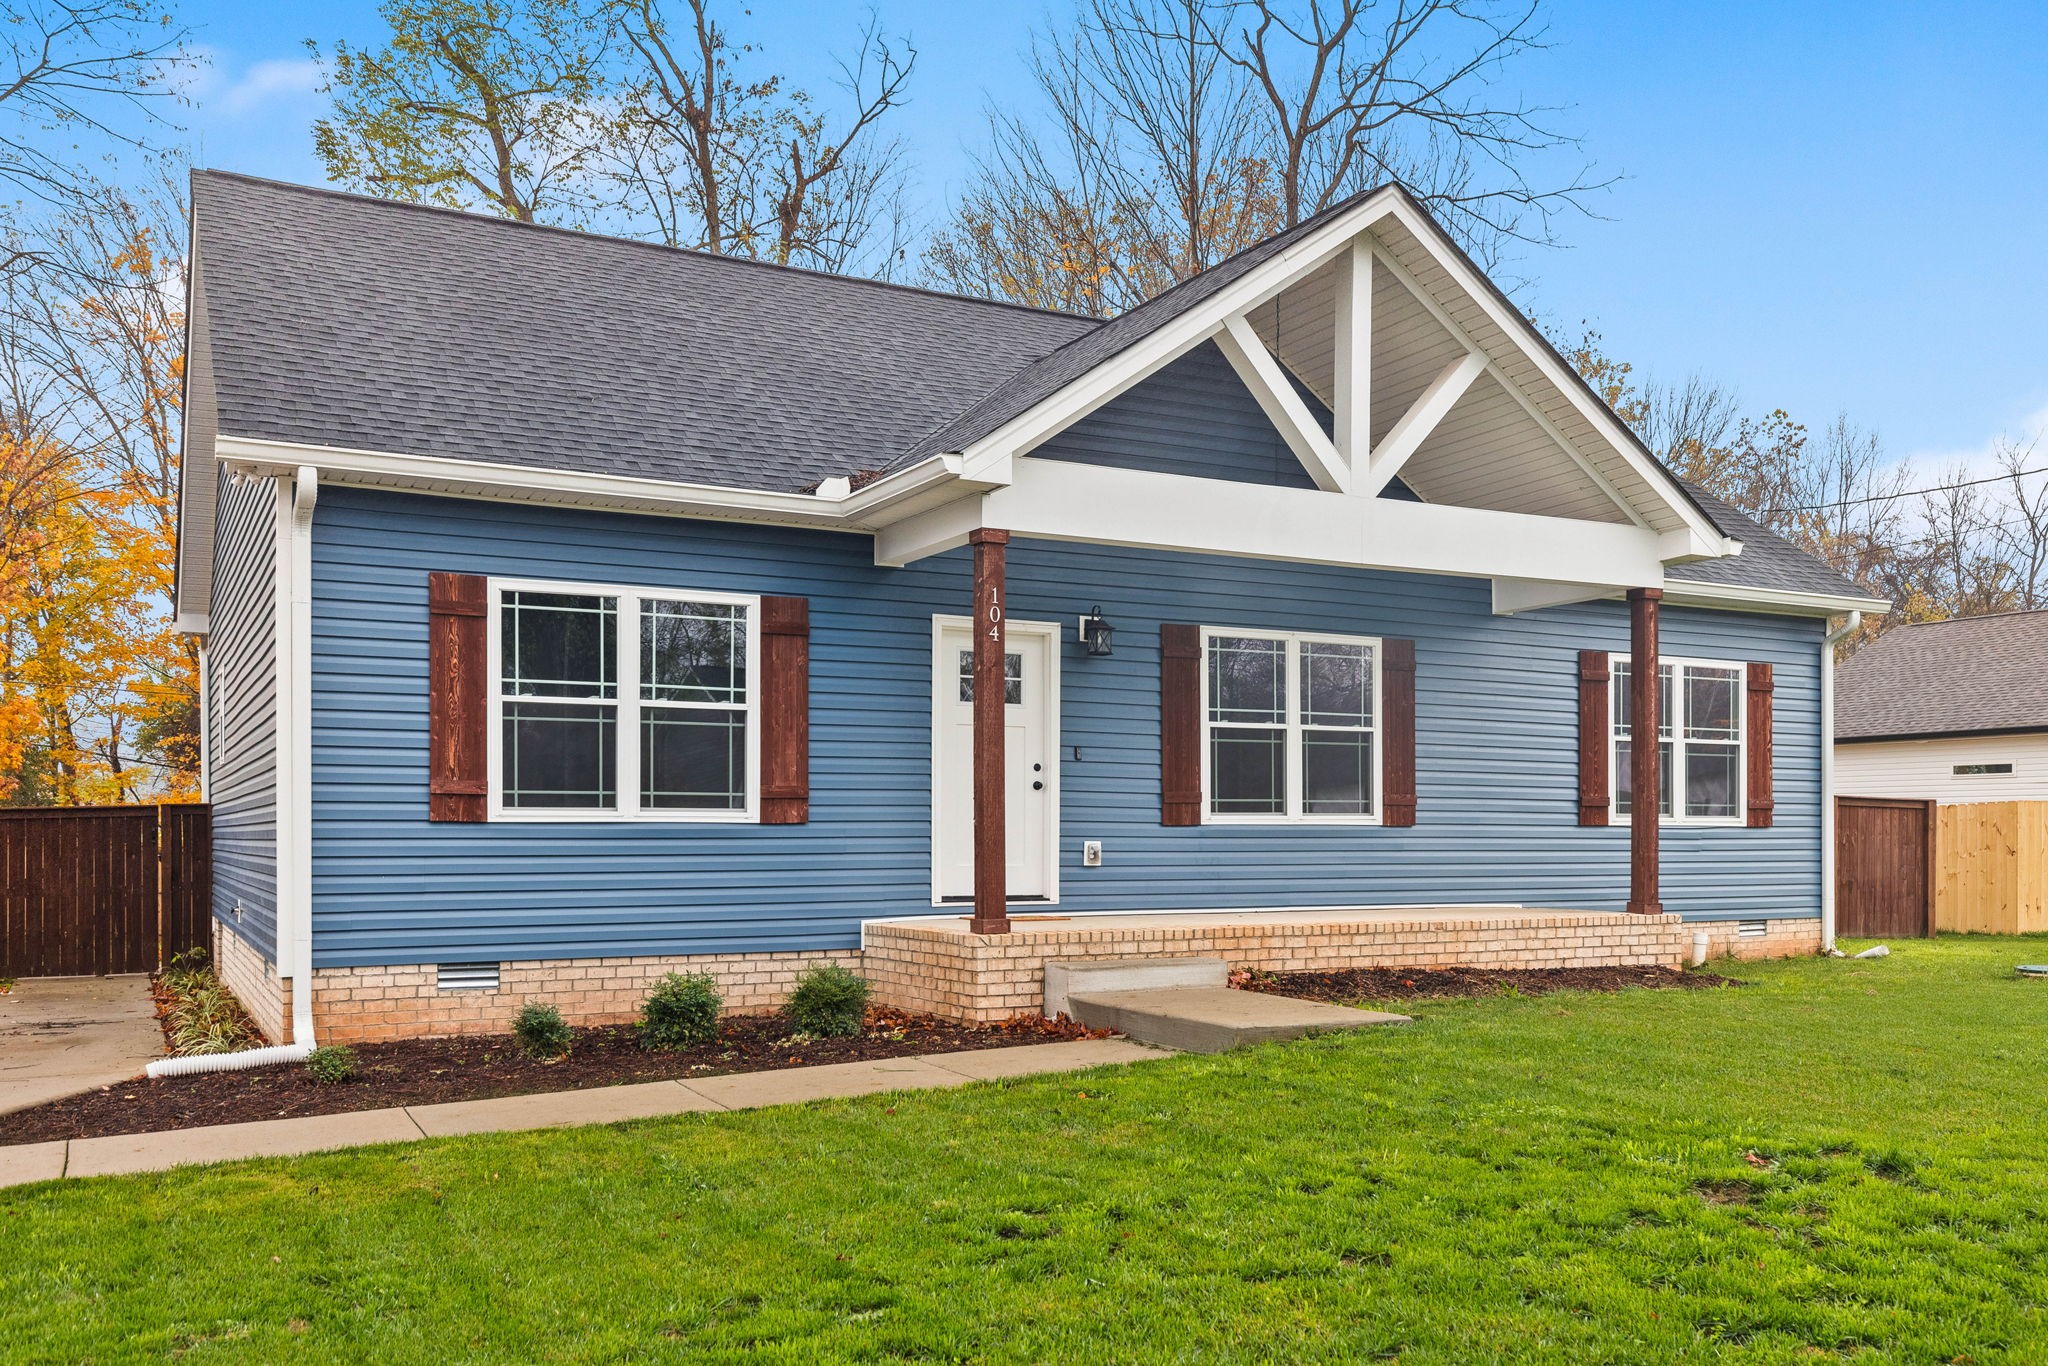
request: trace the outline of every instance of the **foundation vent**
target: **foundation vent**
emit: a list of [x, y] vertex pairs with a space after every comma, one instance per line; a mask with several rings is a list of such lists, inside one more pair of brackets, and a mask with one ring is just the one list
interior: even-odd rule
[[1763, 920], [1746, 920], [1738, 922], [1738, 938], [1743, 939], [1759, 939], [1768, 937], [1768, 922]]
[[500, 984], [500, 965], [495, 963], [457, 963], [437, 965], [437, 989], [443, 991], [497, 991]]

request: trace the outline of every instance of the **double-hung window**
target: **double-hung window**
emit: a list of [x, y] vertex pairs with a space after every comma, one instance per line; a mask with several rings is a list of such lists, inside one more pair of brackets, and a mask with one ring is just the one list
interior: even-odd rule
[[[1710, 661], [1660, 660], [1659, 712], [1660, 778], [1659, 807], [1661, 818], [1673, 823], [1742, 824], [1744, 808], [1744, 666]], [[1631, 666], [1627, 656], [1614, 656], [1611, 663], [1614, 815], [1623, 817], [1631, 811], [1633, 798]]]
[[495, 819], [751, 820], [758, 787], [757, 696], [748, 663], [758, 657], [757, 599], [727, 594], [493, 581], [492, 650], [498, 673], [491, 723], [491, 811]]
[[1204, 778], [1208, 819], [1217, 822], [1376, 822], [1379, 808], [1378, 642], [1372, 639], [1271, 632], [1211, 630], [1204, 632]]

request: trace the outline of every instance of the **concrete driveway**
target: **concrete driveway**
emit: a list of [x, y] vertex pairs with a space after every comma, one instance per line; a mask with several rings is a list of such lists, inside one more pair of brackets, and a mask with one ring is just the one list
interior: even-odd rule
[[165, 1054], [162, 1033], [156, 1021], [147, 975], [23, 979], [0, 998], [0, 1114], [136, 1077], [148, 1062]]

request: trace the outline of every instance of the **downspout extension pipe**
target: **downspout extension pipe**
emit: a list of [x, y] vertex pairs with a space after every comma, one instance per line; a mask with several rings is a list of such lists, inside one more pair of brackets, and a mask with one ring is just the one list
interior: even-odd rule
[[181, 1056], [159, 1059], [148, 1064], [144, 1072], [151, 1079], [230, 1071], [301, 1062], [313, 1051], [310, 1044], [293, 1043], [224, 1053]]
[[299, 466], [294, 481], [284, 567], [290, 584], [285, 604], [284, 638], [288, 652], [282, 713], [280, 788], [288, 789], [279, 824], [279, 958], [289, 944], [292, 988], [292, 1043], [223, 1053], [163, 1058], [147, 1064], [144, 1074], [152, 1079], [249, 1069], [301, 1062], [316, 1048], [312, 1008], [312, 937], [310, 891], [310, 614], [311, 530], [319, 473], [313, 466]]

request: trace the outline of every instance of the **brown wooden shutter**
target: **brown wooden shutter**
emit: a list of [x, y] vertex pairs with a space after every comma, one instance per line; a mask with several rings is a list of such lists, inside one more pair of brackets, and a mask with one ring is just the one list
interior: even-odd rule
[[1579, 655], [1579, 826], [1607, 826], [1610, 818], [1610, 738], [1611, 673], [1609, 653], [1604, 650], [1582, 650]]
[[1382, 732], [1386, 750], [1383, 769], [1385, 789], [1382, 820], [1385, 826], [1406, 827], [1416, 824], [1417, 800], [1415, 731], [1416, 679], [1414, 641], [1405, 639], [1384, 639], [1381, 644]]
[[429, 574], [429, 815], [431, 821], [480, 822], [487, 820], [488, 763], [487, 731], [492, 665], [488, 658], [488, 584], [485, 576], [435, 572]]
[[760, 824], [799, 824], [808, 822], [809, 774], [808, 735], [809, 685], [809, 632], [808, 599], [800, 597], [763, 597], [760, 602], [761, 668], [761, 789]]
[[1200, 826], [1203, 803], [1200, 754], [1201, 741], [1200, 676], [1202, 651], [1199, 626], [1169, 623], [1161, 627], [1161, 750], [1162, 824], [1169, 826]]
[[1747, 823], [1750, 827], [1765, 828], [1772, 827], [1774, 816], [1773, 767], [1773, 666], [1767, 662], [1750, 662], [1747, 671], [1747, 708], [1746, 731], [1748, 807]]

